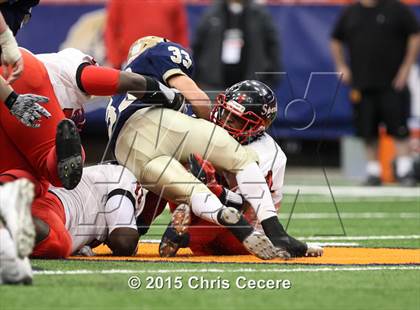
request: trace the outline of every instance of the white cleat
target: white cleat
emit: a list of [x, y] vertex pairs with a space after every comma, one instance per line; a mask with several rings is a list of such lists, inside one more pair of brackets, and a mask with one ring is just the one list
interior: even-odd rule
[[256, 256], [261, 259], [267, 260], [275, 258], [289, 259], [291, 257], [289, 253], [285, 250], [277, 248], [272, 244], [268, 237], [261, 233], [257, 231], [253, 231], [243, 242], [244, 247], [252, 254]]
[[307, 243], [307, 250], [305, 256], [308, 257], [319, 257], [323, 255], [323, 248], [319, 245], [315, 243]]
[[15, 244], [10, 235], [9, 231], [3, 227], [1, 222], [0, 225], [0, 284], [32, 284], [32, 271], [30, 263], [28, 258], [26, 257], [22, 259], [17, 256]]
[[19, 180], [6, 184], [0, 187], [0, 218], [4, 224], [5, 228], [8, 230], [16, 248], [17, 257], [23, 258], [29, 256], [31, 253], [34, 245], [35, 235], [35, 228], [32, 220], [31, 211], [31, 206], [34, 196], [34, 187], [32, 183], [25, 179], [19, 179]]

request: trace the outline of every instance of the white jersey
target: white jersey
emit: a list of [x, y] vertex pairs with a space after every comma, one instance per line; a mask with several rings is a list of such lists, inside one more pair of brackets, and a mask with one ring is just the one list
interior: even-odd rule
[[283, 151], [273, 138], [265, 132], [264, 135], [258, 139], [245, 146], [254, 150], [258, 154], [259, 160], [259, 166], [269, 184], [274, 204], [276, 204], [280, 202], [283, 196], [282, 191], [287, 158]]
[[83, 53], [79, 50], [72, 48], [67, 48], [57, 53], [39, 54], [35, 55], [46, 67], [53, 89], [62, 109], [76, 111], [82, 109], [86, 101], [90, 99], [90, 96], [78, 88], [76, 76], [80, 65], [84, 63], [95, 64], [94, 59], [90, 56]]
[[136, 218], [141, 212], [144, 206], [145, 190], [139, 186], [135, 177], [130, 171], [122, 166], [114, 165], [97, 165], [83, 169], [82, 179], [76, 188], [72, 190], [67, 190], [60, 188], [51, 188], [52, 192], [57, 195], [63, 204], [66, 218], [65, 226], [72, 238], [72, 253], [76, 252], [84, 246], [90, 244], [93, 240], [105, 241], [110, 233], [116, 228], [125, 227], [137, 229]]

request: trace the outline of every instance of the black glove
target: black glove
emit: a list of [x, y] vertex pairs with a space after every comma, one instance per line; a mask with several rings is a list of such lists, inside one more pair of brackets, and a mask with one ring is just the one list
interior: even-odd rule
[[8, 97], [5, 102], [11, 114], [13, 115], [25, 125], [29, 127], [36, 128], [40, 127], [40, 124], [38, 122], [42, 116], [48, 118], [52, 115], [38, 103], [46, 103], [50, 100], [46, 97], [40, 96], [32, 94], [25, 94], [19, 95], [14, 92], [12, 92]]
[[174, 110], [183, 112], [185, 105], [185, 98], [178, 90], [170, 88], [152, 78], [145, 76], [146, 82], [146, 91], [145, 95], [141, 99], [141, 101], [148, 104], [159, 104], [166, 108], [172, 109]]

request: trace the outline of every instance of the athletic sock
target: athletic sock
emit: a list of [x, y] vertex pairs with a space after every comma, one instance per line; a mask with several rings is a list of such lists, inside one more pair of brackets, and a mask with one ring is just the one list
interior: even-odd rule
[[195, 215], [208, 221], [216, 224], [221, 225], [218, 221], [217, 215], [220, 210], [224, 207], [217, 197], [213, 194], [208, 192], [203, 192], [197, 193], [192, 194], [191, 199], [191, 209]]
[[396, 160], [396, 173], [398, 178], [401, 178], [407, 176], [412, 170], [413, 165], [413, 161], [411, 157], [407, 156], [398, 156]]
[[259, 221], [261, 222], [265, 220], [274, 216], [277, 216], [277, 212], [273, 203], [270, 191], [258, 165], [255, 162], [250, 164], [241, 171], [237, 173], [236, 178], [239, 188], [241, 192], [244, 196], [246, 200], [250, 203], [256, 214]]
[[297, 257], [304, 256], [307, 250], [307, 245], [304, 243], [288, 235], [279, 221], [277, 216], [266, 219], [261, 222], [264, 231], [266, 235], [270, 240], [274, 246], [286, 249], [292, 256]]
[[366, 169], [367, 173], [369, 176], [380, 177], [381, 173], [381, 167], [379, 162], [371, 160], [367, 162]]

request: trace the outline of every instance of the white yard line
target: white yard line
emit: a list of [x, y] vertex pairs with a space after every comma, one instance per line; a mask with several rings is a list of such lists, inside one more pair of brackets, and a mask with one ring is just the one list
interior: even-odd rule
[[[370, 187], [348, 186], [332, 186], [331, 189], [334, 196], [339, 197], [409, 197], [416, 198], [420, 199], [420, 188], [409, 188], [389, 186], [383, 187]], [[296, 194], [299, 189], [301, 195], [331, 195], [328, 186], [319, 186], [297, 185], [286, 185], [283, 189], [283, 194]]]
[[392, 270], [420, 270], [420, 266], [400, 266], [369, 266], [347, 267], [343, 266], [331, 267], [324, 267], [310, 268], [312, 267], [286, 268], [260, 269], [256, 268], [223, 269], [167, 269], [149, 270], [141, 269], [137, 270], [133, 269], [120, 269], [98, 270], [50, 270], [34, 271], [34, 275], [83, 275], [106, 274], [155, 274], [172, 273], [176, 274], [183, 273], [280, 273], [303, 272], [318, 272], [351, 271], [369, 271]]

